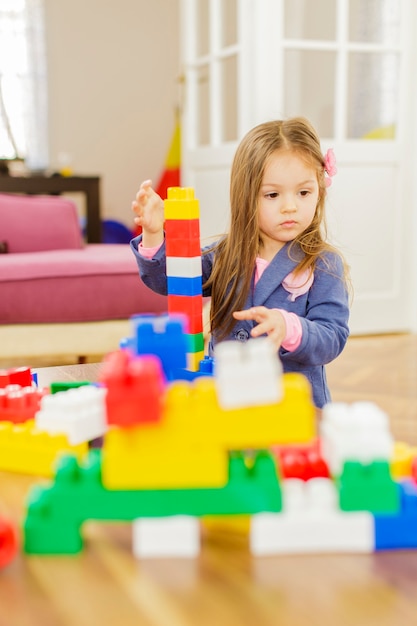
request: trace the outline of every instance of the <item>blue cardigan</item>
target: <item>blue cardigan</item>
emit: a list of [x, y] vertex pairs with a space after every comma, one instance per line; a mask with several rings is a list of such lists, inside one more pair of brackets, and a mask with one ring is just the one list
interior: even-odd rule
[[[294, 258], [294, 246], [291, 252], [291, 259], [288, 254], [289, 244], [285, 244], [264, 271], [259, 280], [249, 295], [244, 308], [255, 306], [264, 306], [270, 308], [281, 308], [299, 315], [302, 327], [302, 339], [298, 348], [291, 353], [281, 347], [278, 352], [285, 372], [299, 372], [305, 375], [312, 385], [314, 403], [319, 409], [331, 400], [324, 365], [335, 359], [342, 351], [346, 343], [349, 333], [348, 321], [349, 317], [348, 293], [343, 278], [343, 264], [338, 255], [331, 253], [326, 254], [327, 265], [321, 259], [317, 262], [314, 272], [314, 280], [309, 290], [291, 302], [289, 295], [282, 285], [282, 281], [293, 271], [298, 263]], [[144, 283], [154, 291], [163, 295], [167, 295], [166, 258], [164, 243], [151, 260], [139, 255], [138, 246], [141, 240], [140, 236], [133, 239], [130, 244], [136, 259], [141, 277]], [[237, 321], [229, 338], [244, 341], [248, 340], [255, 321]], [[209, 252], [202, 256], [202, 279], [204, 283], [210, 275], [213, 261], [213, 253]], [[210, 343], [211, 354], [217, 338], [213, 336]], [[204, 291], [203, 296], [210, 296], [210, 292]]]

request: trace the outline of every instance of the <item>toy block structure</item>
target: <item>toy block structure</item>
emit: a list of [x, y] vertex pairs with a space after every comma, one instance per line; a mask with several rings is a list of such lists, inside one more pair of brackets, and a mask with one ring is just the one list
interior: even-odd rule
[[86, 443], [104, 435], [108, 426], [105, 400], [107, 393], [107, 388], [92, 385], [78, 387], [48, 395], [42, 398], [39, 410], [35, 416], [35, 423], [38, 430], [52, 434], [65, 434], [70, 445], [75, 445]]
[[[310, 442], [315, 435], [314, 410], [311, 400], [311, 391], [304, 376], [296, 374], [287, 374], [283, 376], [274, 359], [266, 360], [265, 355], [271, 345], [266, 337], [239, 346], [240, 350], [247, 351], [253, 358], [244, 359], [244, 363], [249, 363], [248, 372], [261, 369], [268, 386], [266, 395], [261, 387], [261, 404], [226, 409], [221, 406], [215, 377], [200, 377], [191, 382], [185, 381], [173, 381], [167, 388], [160, 420], [152, 423], [140, 423], [128, 429], [114, 428], [109, 431], [103, 444], [103, 482], [108, 488], [119, 489], [145, 488], [216, 487], [224, 486], [227, 481], [227, 451], [249, 448], [261, 449], [290, 442]], [[107, 378], [108, 396], [112, 395], [112, 380]], [[133, 361], [142, 358], [130, 355]], [[260, 347], [255, 351], [252, 344], [256, 344]], [[284, 389], [286, 398], [280, 399]]]
[[199, 220], [199, 205], [192, 188], [173, 187], [168, 189], [168, 196], [164, 203], [164, 209], [166, 240], [166, 263], [168, 306], [168, 314], [183, 314], [187, 316], [189, 326], [187, 331], [189, 335], [188, 340], [187, 361], [188, 369], [194, 371], [198, 370], [198, 363], [204, 356], [203, 320], [202, 309], [202, 275], [201, 252]]
[[20, 384], [10, 383], [4, 387], [0, 387], [0, 421], [8, 421], [17, 424], [25, 422], [29, 420], [33, 420], [37, 411], [39, 410], [42, 398], [50, 393], [48, 389], [37, 389], [34, 385], [26, 386], [21, 386]]

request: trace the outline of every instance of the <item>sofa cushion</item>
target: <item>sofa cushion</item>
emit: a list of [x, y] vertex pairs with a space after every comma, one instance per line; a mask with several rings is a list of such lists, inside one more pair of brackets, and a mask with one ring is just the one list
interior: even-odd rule
[[0, 241], [5, 243], [8, 253], [32, 252], [44, 250], [73, 249], [80, 249], [84, 245], [75, 203], [59, 196], [31, 196], [0, 193]]
[[5, 324], [97, 321], [119, 319], [125, 319], [135, 314], [146, 313], [162, 313], [167, 311], [167, 298], [154, 293], [144, 285], [139, 276], [136, 263], [128, 244], [89, 244], [80, 250], [62, 250], [0, 255], [0, 323]]

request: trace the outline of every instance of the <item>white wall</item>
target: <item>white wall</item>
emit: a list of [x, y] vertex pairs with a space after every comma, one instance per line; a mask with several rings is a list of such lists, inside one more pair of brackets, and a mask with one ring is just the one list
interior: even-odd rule
[[[179, 64], [178, 1], [172, 0], [45, 0], [45, 10], [48, 62], [49, 102], [49, 148], [51, 169], [58, 169], [58, 153], [63, 152], [70, 153], [74, 174], [101, 175], [101, 201], [103, 218], [117, 219], [132, 227], [131, 202], [141, 181], [147, 178], [157, 180], [162, 170], [174, 127], [175, 108], [178, 104], [179, 90], [178, 86]], [[81, 198], [75, 198], [82, 211], [83, 202]]]

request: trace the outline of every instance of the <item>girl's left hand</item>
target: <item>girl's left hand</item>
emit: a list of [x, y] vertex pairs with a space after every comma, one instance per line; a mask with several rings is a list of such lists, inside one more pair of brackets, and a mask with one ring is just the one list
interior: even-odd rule
[[270, 309], [260, 306], [245, 310], [233, 312], [233, 317], [238, 320], [252, 320], [257, 322], [257, 326], [254, 327], [251, 332], [251, 336], [255, 338], [260, 336], [266, 334], [273, 343], [276, 350], [278, 350], [286, 336], [286, 326], [284, 318], [280, 311], [276, 309]]

